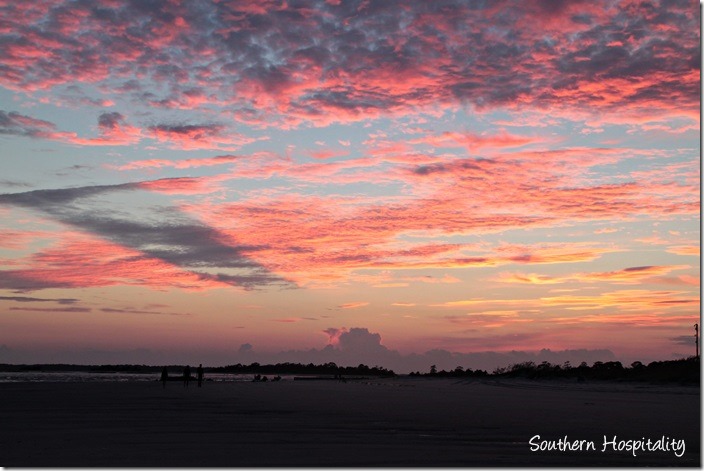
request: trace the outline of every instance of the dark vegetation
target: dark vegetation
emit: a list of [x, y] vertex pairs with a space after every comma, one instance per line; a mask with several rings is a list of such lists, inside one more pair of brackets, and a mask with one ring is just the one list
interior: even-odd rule
[[[427, 373], [413, 372], [409, 376], [415, 377], [438, 378], [518, 378], [534, 380], [551, 379], [561, 379], [577, 381], [600, 380], [666, 382], [689, 384], [700, 384], [700, 362], [698, 357], [690, 357], [685, 359], [652, 362], [647, 365], [637, 361], [628, 366], [624, 366], [618, 361], [595, 362], [591, 367], [584, 362], [577, 366], [573, 366], [568, 362], [560, 364], [526, 362], [495, 369], [492, 373], [482, 370], [466, 369], [460, 366], [451, 371], [437, 370], [434, 364]], [[392, 377], [397, 375], [393, 371], [377, 366], [372, 367], [362, 364], [355, 367], [343, 367], [331, 362], [318, 365], [313, 364], [283, 363], [264, 365], [253, 363], [248, 365], [238, 364], [221, 367], [203, 367], [204, 373], [217, 373], [267, 375], [311, 375]], [[20, 365], [0, 364], [0, 372], [74, 372], [159, 374], [164, 366], [134, 365], [84, 365], [62, 364]], [[184, 365], [168, 365], [168, 369], [171, 377], [177, 377], [182, 374]]]
[[567, 362], [561, 365], [544, 362], [537, 364], [533, 362], [518, 363], [504, 368], [498, 368], [490, 374], [482, 370], [465, 369], [458, 367], [450, 371], [437, 371], [433, 365], [428, 373], [411, 373], [411, 376], [434, 377], [477, 377], [539, 379], [569, 379], [578, 381], [595, 380], [639, 381], [656, 382], [672, 382], [690, 384], [698, 384], [700, 380], [700, 363], [698, 357], [690, 357], [686, 359], [667, 361], [655, 361], [646, 365], [638, 361], [632, 363], [629, 367], [625, 367], [618, 361], [603, 362], [597, 361], [590, 367], [585, 361], [576, 367]]

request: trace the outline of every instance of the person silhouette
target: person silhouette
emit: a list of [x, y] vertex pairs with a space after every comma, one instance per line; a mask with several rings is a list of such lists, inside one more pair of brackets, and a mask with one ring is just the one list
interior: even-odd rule
[[161, 374], [161, 380], [163, 384], [163, 388], [167, 387], [166, 386], [166, 382], [168, 381], [168, 372], [166, 367], [163, 367]]
[[190, 377], [191, 375], [190, 370], [190, 366], [188, 365], [186, 365], [184, 369], [183, 376], [184, 383], [184, 387], [188, 387], [189, 385]]
[[200, 387], [202, 386], [203, 376], [203, 370], [202, 365], [201, 363], [197, 369], [197, 373], [198, 387]]

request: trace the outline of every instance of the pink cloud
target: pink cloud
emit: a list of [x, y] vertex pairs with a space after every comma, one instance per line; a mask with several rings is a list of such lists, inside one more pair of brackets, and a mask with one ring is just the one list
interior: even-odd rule
[[192, 195], [213, 193], [222, 189], [219, 184], [219, 178], [210, 178], [206, 177], [194, 178], [183, 177], [179, 178], [171, 178], [147, 181], [137, 183], [136, 186], [143, 189], [168, 194], [192, 194]]
[[[402, 234], [432, 230], [437, 237], [455, 234], [491, 234], [510, 229], [547, 228], [583, 221], [619, 223], [643, 215], [656, 219], [678, 215], [696, 215], [700, 209], [693, 185], [655, 181], [647, 175], [634, 174], [623, 183], [593, 185], [589, 176], [595, 167], [619, 164], [623, 159], [658, 157], [657, 153], [626, 148], [569, 148], [555, 151], [504, 151], [495, 157], [475, 158], [446, 158], [413, 154], [389, 155], [303, 164], [271, 154], [252, 155], [235, 161], [230, 172], [216, 177], [220, 179], [252, 178], [263, 179], [276, 175], [293, 183], [311, 182], [340, 185], [363, 181], [373, 176], [377, 183], [394, 182], [404, 184], [408, 194], [391, 197], [381, 204], [373, 198], [307, 196], [273, 190], [251, 193], [250, 198], [235, 203], [192, 205], [184, 209], [246, 244], [264, 243], [266, 248], [252, 255], [261, 263], [302, 283], [333, 284], [351, 276], [352, 271], [362, 269], [401, 269], [464, 268], [513, 264], [538, 264], [588, 262], [621, 249], [594, 244], [550, 244], [539, 246], [499, 245], [481, 250], [460, 245], [415, 243], [399, 246], [392, 243]], [[393, 278], [371, 282], [373, 286], [398, 286], [415, 280]]]
[[[267, 201], [185, 208], [189, 213], [198, 214], [207, 222], [247, 244], [265, 244], [267, 248], [252, 254], [258, 261], [276, 272], [284, 273], [299, 283], [318, 282], [328, 283], [348, 277], [350, 271], [364, 268], [390, 270], [440, 268], [463, 268], [515, 264], [567, 263], [591, 261], [618, 249], [578, 244], [560, 244], [537, 246], [518, 246], [502, 245], [477, 252], [475, 248], [454, 244], [410, 244], [406, 246], [380, 245], [384, 241], [391, 241], [400, 233], [432, 227], [439, 231], [464, 230], [482, 230], [492, 231], [505, 225], [519, 227], [535, 223], [528, 220], [500, 218], [464, 218], [462, 226], [449, 226], [441, 209], [436, 202], [427, 208], [427, 214], [419, 216], [423, 211], [422, 201], [403, 206], [361, 206], [344, 199], [302, 197], [292, 195]], [[405, 276], [398, 278], [373, 279], [368, 281], [374, 286], [413, 282], [456, 282], [454, 276], [436, 280]]]
[[[358, 11], [323, 1], [302, 5], [271, 3], [256, 5], [224, 2], [166, 3], [139, 7], [128, 3], [89, 4], [58, 2], [32, 9], [7, 2], [0, 6], [2, 17], [19, 19], [2, 27], [7, 31], [0, 57], [0, 81], [6, 88], [23, 91], [46, 90], [71, 82], [95, 84], [117, 91], [120, 80], [163, 83], [162, 96], [129, 94], [130, 98], [170, 108], [191, 109], [209, 107], [227, 109], [242, 121], [264, 126], [323, 125], [389, 116], [402, 116], [418, 110], [436, 111], [437, 107], [468, 107], [478, 110], [521, 107], [566, 116], [577, 109], [595, 117], [648, 116], [650, 120], [671, 112], [698, 118], [698, 9], [692, 4], [676, 5], [655, 2], [648, 8], [626, 2], [558, 5], [545, 8], [543, 3], [510, 4], [502, 1], [471, 8], [465, 2], [446, 0], [440, 7], [420, 2], [405, 6], [402, 27], [397, 6], [374, 0]], [[217, 149], [231, 146], [220, 140]], [[340, 34], [325, 34], [332, 28]]]
[[322, 160], [329, 159], [337, 157], [343, 157], [349, 155], [349, 151], [343, 151], [339, 150], [327, 149], [328, 150], [317, 151], [313, 151], [309, 153], [313, 158]]
[[185, 271], [164, 261], [147, 257], [140, 252], [84, 235], [74, 233], [70, 233], [58, 244], [33, 254], [30, 258], [18, 261], [25, 266], [17, 266], [11, 270], [2, 270], [2, 286], [7, 289], [30, 290], [53, 287], [92, 287], [122, 285], [136, 285], [158, 290], [173, 288], [189, 290], [198, 290], [227, 287], [228, 285], [192, 272]]
[[24, 231], [11, 229], [9, 230], [5, 229], [5, 230], [0, 229], [0, 248], [15, 250], [20, 249], [26, 249], [30, 243], [38, 239], [45, 238], [49, 238], [52, 236], [50, 232], [34, 231]]
[[466, 147], [469, 151], [473, 151], [485, 148], [510, 148], [521, 147], [526, 145], [544, 142], [545, 138], [515, 135], [503, 131], [497, 134], [478, 135], [470, 133], [448, 132], [444, 132], [439, 135], [430, 135], [409, 141], [411, 144], [419, 144], [423, 143], [438, 147]]
[[187, 169], [208, 166], [215, 166], [219, 165], [230, 164], [241, 158], [234, 155], [223, 155], [209, 158], [199, 158], [179, 160], [157, 159], [139, 160], [131, 161], [130, 163], [118, 166], [112, 166], [110, 167], [121, 171], [130, 170], [159, 168], [170, 167], [178, 169]]

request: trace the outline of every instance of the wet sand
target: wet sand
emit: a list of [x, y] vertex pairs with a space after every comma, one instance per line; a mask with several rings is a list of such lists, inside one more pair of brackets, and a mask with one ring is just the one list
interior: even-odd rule
[[[340, 382], [332, 381], [289, 381], [258, 383], [206, 383], [199, 390], [193, 382], [187, 390], [179, 383], [169, 383], [164, 390], [159, 382], [131, 383], [0, 383], [0, 466], [48, 467], [53, 466], [127, 467], [290, 466], [405, 466], [441, 467], [446, 466], [700, 466], [700, 401], [699, 388], [612, 383], [564, 383], [557, 381], [466, 381], [411, 378]], [[663, 436], [685, 441], [685, 454], [679, 459], [674, 452], [654, 452], [602, 451], [604, 435], [622, 440], [659, 439]], [[531, 451], [529, 440], [539, 434], [542, 440], [593, 440], [596, 451]]]

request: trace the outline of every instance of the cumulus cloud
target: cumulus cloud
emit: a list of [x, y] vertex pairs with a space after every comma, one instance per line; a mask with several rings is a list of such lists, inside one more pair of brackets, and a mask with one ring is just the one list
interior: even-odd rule
[[251, 344], [247, 343], [243, 344], [242, 344], [238, 350], [238, 353], [241, 354], [248, 354], [253, 352], [253, 347]]
[[338, 338], [338, 345], [340, 349], [345, 352], [370, 353], [375, 353], [379, 351], [386, 352], [389, 350], [381, 344], [381, 336], [377, 333], [371, 333], [365, 328], [353, 328], [348, 331], [345, 331], [340, 334]]

